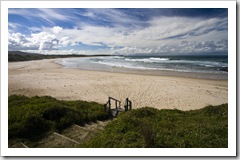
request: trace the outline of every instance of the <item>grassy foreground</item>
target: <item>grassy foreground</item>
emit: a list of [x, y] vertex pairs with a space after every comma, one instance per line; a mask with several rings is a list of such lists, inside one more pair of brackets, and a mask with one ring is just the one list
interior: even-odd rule
[[60, 131], [68, 127], [73, 124], [77, 124], [81, 125], [85, 123], [108, 119], [111, 116], [103, 110], [103, 105], [94, 102], [76, 101], [61, 101], [48, 96], [39, 97], [37, 96], [31, 98], [24, 96], [17, 95], [9, 96], [8, 105], [8, 129], [9, 139], [14, 138], [22, 138], [32, 140], [38, 139], [43, 137], [46, 133], [56, 131]]
[[119, 116], [116, 121], [111, 122], [99, 136], [94, 139], [79, 146], [79, 147], [122, 148], [134, 147], [139, 148], [145, 147], [158, 148], [228, 148], [228, 104], [218, 106], [209, 106], [199, 110], [186, 111], [174, 110], [159, 110], [149, 107], [133, 110]]
[[[96, 137], [78, 146], [79, 147], [104, 148], [124, 148], [135, 147], [139, 148], [143, 147], [162, 148], [224, 148], [228, 147], [228, 104], [224, 104], [219, 106], [209, 106], [202, 109], [189, 111], [171, 110], [164, 109], [160, 110], [148, 107], [133, 110], [120, 114], [118, 118], [108, 124], [104, 130]], [[30, 97], [15, 95], [9, 96], [8, 117], [8, 128], [9, 140], [20, 139], [24, 139], [30, 141], [35, 141], [43, 137], [50, 132], [63, 130], [73, 124], [77, 124], [81, 125], [85, 123], [108, 119], [111, 118], [109, 114], [104, 112], [103, 105], [94, 102], [76, 101], [61, 101], [48, 96], [28, 98]]]

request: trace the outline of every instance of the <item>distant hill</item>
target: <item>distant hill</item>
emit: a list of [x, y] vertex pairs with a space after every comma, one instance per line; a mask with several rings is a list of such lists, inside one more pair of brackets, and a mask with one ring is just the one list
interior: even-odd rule
[[17, 55], [26, 55], [30, 54], [33, 55], [31, 54], [37, 55], [37, 53], [30, 53], [19, 51], [8, 51], [8, 54]]
[[74, 54], [68, 55], [46, 55], [34, 53], [30, 53], [18, 51], [8, 51], [8, 62], [12, 62], [25, 61], [35, 60], [48, 59], [60, 58], [77, 57], [85, 57], [102, 56], [111, 56], [109, 55], [78, 55]]

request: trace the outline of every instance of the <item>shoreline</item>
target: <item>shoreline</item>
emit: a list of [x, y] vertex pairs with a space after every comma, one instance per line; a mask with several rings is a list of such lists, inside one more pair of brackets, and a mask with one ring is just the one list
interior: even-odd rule
[[[100, 69], [99, 70], [95, 69], [88, 69], [76, 68], [72, 68], [64, 67], [64, 65], [60, 64], [55, 61], [52, 61], [50, 62], [59, 66], [59, 68], [63, 68], [66, 69], [83, 71], [90, 72], [109, 73], [125, 75], [136, 75], [143, 76], [164, 77], [177, 78], [182, 79], [180, 78], [187, 79], [197, 80], [216, 81], [228, 81], [228, 79], [222, 78], [218, 78], [210, 77], [212, 78], [207, 78], [210, 73], [197, 73], [185, 72], [169, 71], [165, 71], [159, 70], [157, 74], [151, 71], [146, 71], [140, 72], [140, 70], [134, 70], [126, 68], [122, 72], [121, 69], [117, 67], [119, 70], [115, 71], [111, 71]], [[193, 73], [193, 77], [192, 75]], [[202, 76], [203, 75], [205, 76]]]
[[174, 109], [187, 110], [203, 108], [208, 105], [216, 105], [226, 103], [228, 102], [228, 81], [226, 80], [201, 79], [189, 77], [167, 76], [126, 73], [117, 73], [101, 71], [95, 71], [83, 70], [76, 68], [64, 68], [62, 65], [55, 62], [60, 59], [50, 59], [48, 60], [17, 62], [8, 63], [9, 70], [8, 83], [9, 81], [8, 92], [9, 95], [16, 94], [22, 94], [28, 96], [40, 96], [47, 95], [58, 99], [67, 100], [77, 100], [94, 101], [103, 104], [107, 102], [108, 96], [110, 96], [120, 100], [124, 103], [125, 98], [129, 98], [133, 103], [133, 108], [139, 108], [147, 106], [162, 109]]
[[[63, 59], [56, 59], [54, 62], [64, 68], [77, 69], [89, 71], [93, 71], [106, 72], [115, 73], [134, 74], [146, 75], [159, 76], [165, 76], [178, 77], [182, 77], [198, 79], [202, 79], [223, 80], [228, 80], [228, 72], [219, 74], [220, 73], [211, 73], [191, 72], [183, 72], [163, 70], [149, 70], [128, 68], [124, 67], [112, 66], [107, 66], [96, 64], [90, 63], [92, 64], [78, 64], [78, 67], [67, 67], [63, 64], [61, 64], [60, 60], [65, 60]], [[76, 59], [74, 58], [65, 58], [68, 59]]]

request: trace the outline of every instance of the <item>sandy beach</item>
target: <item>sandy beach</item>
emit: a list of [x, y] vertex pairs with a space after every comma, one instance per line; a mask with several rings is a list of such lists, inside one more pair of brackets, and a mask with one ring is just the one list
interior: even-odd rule
[[124, 73], [116, 73], [96, 71], [91, 71], [69, 68], [65, 68], [54, 62], [57, 61], [52, 59], [50, 60], [28, 61], [24, 62], [8, 62], [8, 94], [22, 94], [28, 96], [41, 96], [46, 95], [54, 97], [58, 99], [67, 100], [76, 100], [95, 101], [101, 103], [106, 103], [109, 96], [113, 97], [120, 100], [124, 103], [125, 98], [129, 98], [133, 104], [133, 108], [138, 108], [148, 106], [160, 109], [174, 109], [187, 110], [203, 108], [208, 105], [217, 105], [225, 103], [228, 103], [228, 80], [223, 80], [197, 79], [191, 78], [170, 76], [148, 75]]

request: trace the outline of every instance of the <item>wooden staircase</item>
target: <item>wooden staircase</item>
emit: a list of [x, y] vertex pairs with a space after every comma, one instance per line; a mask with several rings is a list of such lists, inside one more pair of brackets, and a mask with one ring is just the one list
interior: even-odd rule
[[110, 113], [114, 116], [112, 117], [118, 117], [116, 116], [120, 113], [118, 112], [124, 112], [132, 109], [132, 102], [127, 98], [126, 97], [125, 103], [122, 109], [121, 105], [121, 101], [118, 100], [112, 97], [109, 97], [107, 102], [104, 106], [105, 111], [108, 112], [112, 112]]
[[11, 148], [74, 148], [78, 146], [80, 144], [89, 140], [95, 136], [97, 136], [111, 120], [106, 120], [108, 121], [98, 121], [95, 123], [91, 123], [87, 124], [84, 126], [80, 126], [75, 124], [64, 130], [60, 133], [56, 132], [50, 133], [49, 135], [42, 139], [37, 142], [34, 142], [34, 144], [29, 144], [29, 145], [23, 142], [18, 142], [14, 144], [9, 146]]

